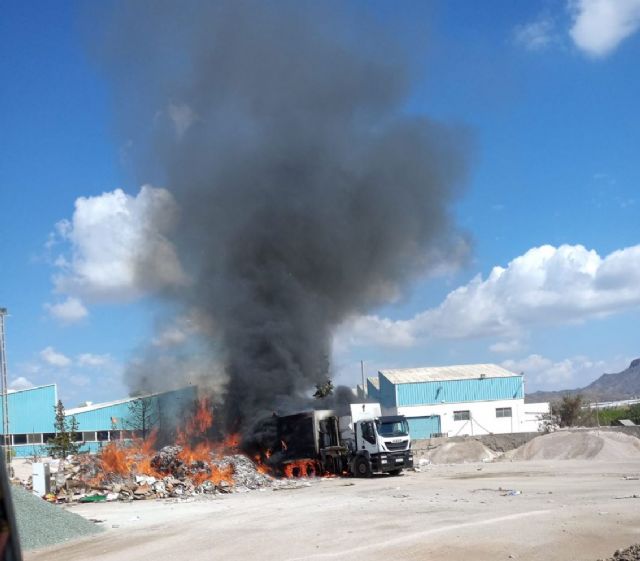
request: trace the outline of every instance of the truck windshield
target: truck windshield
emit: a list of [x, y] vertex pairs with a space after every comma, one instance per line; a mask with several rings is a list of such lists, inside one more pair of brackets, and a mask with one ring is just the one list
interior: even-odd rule
[[408, 424], [406, 420], [402, 419], [403, 420], [385, 421], [376, 420], [376, 425], [377, 431], [380, 436], [385, 437], [408, 436]]

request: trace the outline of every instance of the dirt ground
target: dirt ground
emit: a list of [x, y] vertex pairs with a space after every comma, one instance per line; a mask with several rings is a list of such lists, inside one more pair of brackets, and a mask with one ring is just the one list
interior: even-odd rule
[[25, 555], [25, 561], [106, 561], [257, 560], [261, 561], [328, 560], [471, 560], [524, 559], [534, 561], [592, 561], [610, 556], [615, 550], [640, 541], [640, 497], [640, 479], [640, 461], [599, 462], [591, 460], [564, 460], [429, 466], [428, 470], [395, 477], [377, 477], [370, 479], [323, 479], [298, 490], [253, 492], [191, 502], [138, 501], [131, 503], [109, 503], [71, 506], [71, 510], [86, 517], [102, 520], [107, 532], [89, 539]]

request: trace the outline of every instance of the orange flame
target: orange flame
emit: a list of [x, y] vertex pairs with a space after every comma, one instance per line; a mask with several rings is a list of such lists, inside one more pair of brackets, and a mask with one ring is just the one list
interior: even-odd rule
[[318, 467], [316, 461], [309, 459], [302, 459], [289, 462], [284, 467], [284, 476], [288, 478], [301, 477], [315, 477], [318, 472]]
[[[229, 435], [221, 442], [214, 442], [208, 438], [207, 433], [213, 425], [214, 417], [210, 401], [205, 398], [198, 401], [194, 411], [185, 421], [183, 427], [177, 431], [176, 443], [182, 448], [176, 457], [186, 466], [186, 474], [196, 487], [210, 480], [215, 486], [225, 482], [233, 486], [234, 467], [232, 463], [221, 468], [212, 461], [222, 456], [238, 452], [241, 441], [240, 434], [234, 433]], [[170, 474], [169, 472], [151, 464], [155, 454], [157, 431], [153, 431], [146, 440], [138, 439], [131, 441], [109, 442], [100, 452], [98, 458], [98, 468], [101, 473], [92, 480], [95, 485], [106, 482], [110, 474], [126, 477], [137, 475], [148, 475], [160, 478]], [[260, 456], [255, 456], [256, 468], [260, 473], [269, 473], [269, 468], [262, 463]], [[316, 472], [313, 465], [304, 467], [304, 476]], [[267, 458], [271, 457], [271, 451], [267, 450], [263, 455]], [[292, 474], [299, 472], [292, 467]]]
[[139, 439], [135, 439], [128, 445], [122, 445], [115, 441], [112, 441], [102, 448], [99, 457], [100, 466], [102, 473], [98, 477], [99, 481], [103, 481], [108, 474], [114, 474], [122, 476], [135, 475], [150, 475], [157, 476], [161, 475], [151, 466], [151, 460], [157, 436], [157, 430], [153, 430], [146, 440]]

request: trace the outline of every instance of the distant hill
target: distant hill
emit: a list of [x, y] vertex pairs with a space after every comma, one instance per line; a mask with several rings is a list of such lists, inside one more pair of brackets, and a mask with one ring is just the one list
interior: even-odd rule
[[628, 368], [618, 373], [604, 374], [592, 383], [582, 388], [570, 390], [548, 391], [539, 391], [526, 395], [525, 401], [529, 403], [536, 402], [542, 402], [560, 400], [563, 396], [581, 394], [588, 401], [610, 401], [628, 399], [640, 397], [640, 358], [632, 361]]

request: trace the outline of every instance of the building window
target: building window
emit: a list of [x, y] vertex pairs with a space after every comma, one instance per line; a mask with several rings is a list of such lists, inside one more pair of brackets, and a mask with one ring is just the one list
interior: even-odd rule
[[42, 434], [40, 433], [37, 433], [33, 434], [28, 434], [27, 437], [27, 442], [30, 444], [42, 444]]
[[124, 437], [122, 437], [122, 432], [124, 431], [116, 430], [112, 430], [111, 432], [110, 430], [109, 440], [114, 441], [120, 440]]
[[465, 410], [463, 411], [454, 411], [454, 421], [466, 421], [470, 420], [470, 412], [469, 410]]
[[76, 442], [81, 442], [83, 439], [83, 433], [79, 432], [74, 432], [76, 433], [73, 433], [75, 443]]
[[43, 433], [43, 442], [46, 444], [55, 439], [56, 434], [54, 433]]
[[13, 443], [14, 445], [18, 445], [27, 444], [27, 435], [25, 434], [14, 434], [13, 437]]
[[108, 435], [109, 431], [97, 431], [97, 440], [103, 442], [103, 441], [107, 441], [109, 440]]
[[88, 432], [82, 432], [82, 440], [86, 442], [92, 441], [96, 441], [96, 434], [93, 430]]
[[504, 407], [506, 408], [496, 408], [496, 417], [499, 418], [512, 417], [512, 408], [508, 407]]

